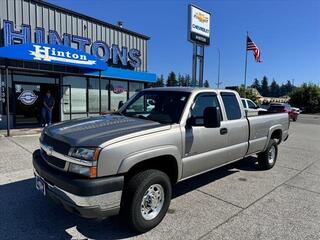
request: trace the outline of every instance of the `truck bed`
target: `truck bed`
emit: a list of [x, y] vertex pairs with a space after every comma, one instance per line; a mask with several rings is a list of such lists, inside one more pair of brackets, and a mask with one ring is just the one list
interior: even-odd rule
[[288, 113], [273, 113], [271, 114], [265, 114], [254, 116], [247, 117], [249, 125], [249, 145], [247, 155], [264, 150], [268, 141], [267, 141], [270, 137], [270, 131], [277, 128], [281, 129], [284, 134], [288, 134], [289, 122]]

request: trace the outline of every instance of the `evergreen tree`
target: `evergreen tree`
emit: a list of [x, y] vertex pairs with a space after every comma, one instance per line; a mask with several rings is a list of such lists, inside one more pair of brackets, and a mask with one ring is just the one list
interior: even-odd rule
[[171, 71], [168, 76], [166, 86], [177, 86], [178, 83], [176, 78], [176, 74], [172, 71]]
[[294, 86], [292, 84], [290, 80], [289, 79], [285, 85], [286, 92], [285, 96], [286, 95], [290, 93], [294, 90]]
[[270, 87], [270, 91], [269, 93], [271, 97], [279, 97], [280, 93], [280, 88], [278, 84], [276, 82], [274, 78], [273, 80]]
[[262, 96], [266, 97], [269, 96], [269, 89], [268, 78], [265, 76], [264, 76], [261, 82], [261, 92], [260, 92]]
[[185, 81], [185, 76], [180, 74], [179, 72], [178, 79], [178, 86], [186, 86]]
[[283, 84], [281, 84], [279, 92], [279, 96], [283, 96], [288, 94], [287, 93], [286, 86]]
[[209, 84], [208, 80], [205, 80], [204, 85], [205, 88], [209, 88]]
[[189, 74], [186, 74], [185, 77], [185, 86], [190, 86], [191, 84], [191, 78]]
[[158, 75], [157, 81], [153, 84], [153, 87], [164, 87], [164, 78], [162, 73], [159, 77]]
[[261, 94], [261, 86], [260, 81], [256, 78], [255, 78], [253, 83], [252, 83], [251, 87], [257, 89], [260, 94]]

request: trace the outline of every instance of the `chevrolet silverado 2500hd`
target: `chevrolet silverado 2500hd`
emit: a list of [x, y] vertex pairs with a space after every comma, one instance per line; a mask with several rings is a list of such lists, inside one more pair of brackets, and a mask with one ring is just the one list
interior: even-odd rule
[[59, 123], [45, 128], [40, 138], [40, 149], [33, 153], [33, 163], [37, 188], [68, 210], [87, 218], [102, 218], [120, 213], [132, 228], [140, 232], [145, 232], [159, 224], [165, 215], [170, 203], [173, 184], [188, 178], [251, 155], [257, 154], [259, 167], [269, 169], [274, 166], [278, 153], [278, 144], [287, 139], [289, 124], [288, 113], [283, 113], [246, 117], [239, 95], [235, 91], [176, 87], [174, 88], [155, 88], [142, 90], [122, 106], [116, 113], [107, 115]]

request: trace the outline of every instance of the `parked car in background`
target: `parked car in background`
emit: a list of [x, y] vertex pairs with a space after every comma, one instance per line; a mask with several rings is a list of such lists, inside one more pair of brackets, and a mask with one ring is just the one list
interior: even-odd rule
[[283, 104], [275, 103], [271, 103], [268, 109], [268, 112], [278, 113], [287, 112], [289, 116], [289, 119], [295, 121], [297, 120], [298, 114], [299, 113], [295, 112], [289, 104]]
[[292, 110], [295, 112], [299, 115], [301, 112], [302, 111], [298, 108], [294, 107], [292, 107]]
[[244, 98], [241, 98], [242, 104], [244, 108], [244, 110], [246, 110], [248, 116], [258, 115], [259, 113], [259, 111], [264, 111], [266, 112], [267, 110], [263, 108], [261, 108], [255, 104], [252, 100]]

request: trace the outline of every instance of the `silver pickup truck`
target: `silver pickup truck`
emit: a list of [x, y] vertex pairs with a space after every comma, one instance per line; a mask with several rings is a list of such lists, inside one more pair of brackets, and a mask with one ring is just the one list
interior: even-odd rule
[[174, 88], [158, 88], [146, 89], [138, 93], [113, 114], [59, 123], [45, 128], [40, 138], [40, 149], [33, 153], [33, 163], [37, 189], [60, 204], [66, 209], [87, 218], [102, 218], [112, 215], [120, 214], [133, 229], [139, 232], [145, 232], [159, 224], [168, 210], [172, 194], [172, 185], [189, 178], [251, 155], [257, 154], [258, 164], [263, 169], [269, 169], [274, 166], [278, 153], [277, 145], [288, 138], [289, 119], [288, 114], [284, 113], [247, 117], [238, 94], [234, 91], [193, 88], [172, 87]]

